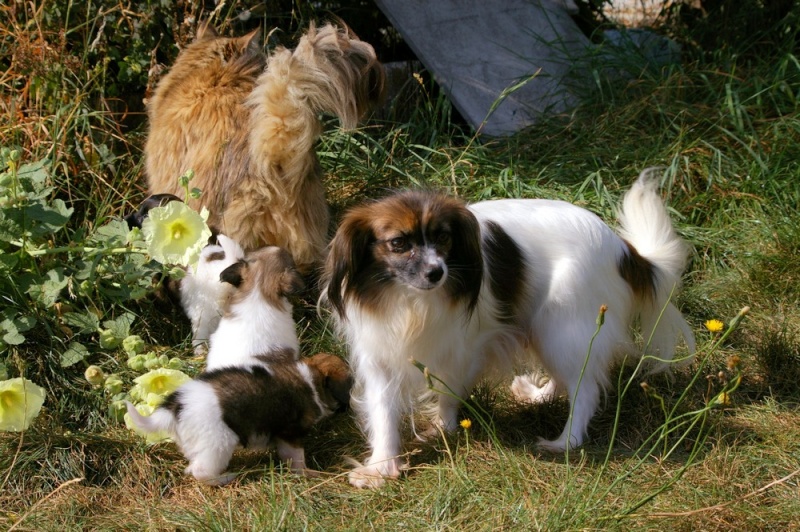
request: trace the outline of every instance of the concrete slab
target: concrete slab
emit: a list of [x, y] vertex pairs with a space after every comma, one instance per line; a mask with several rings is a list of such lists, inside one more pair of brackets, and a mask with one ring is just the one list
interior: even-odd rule
[[463, 117], [480, 133], [492, 136], [508, 135], [534, 123], [540, 114], [562, 112], [577, 102], [582, 87], [591, 82], [588, 71], [575, 66], [587, 55], [592, 46], [569, 16], [570, 11], [577, 9], [572, 0], [377, 0], [377, 4], [446, 93]]

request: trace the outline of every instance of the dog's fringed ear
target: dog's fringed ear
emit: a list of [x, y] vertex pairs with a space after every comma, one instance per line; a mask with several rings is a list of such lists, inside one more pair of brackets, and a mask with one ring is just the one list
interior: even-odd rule
[[243, 271], [247, 266], [245, 260], [240, 260], [228, 267], [220, 273], [220, 282], [226, 282], [238, 288], [241, 284], [243, 279], [242, 275]]
[[473, 311], [478, 302], [483, 276], [483, 260], [481, 247], [480, 226], [474, 215], [460, 200], [458, 204], [450, 207], [453, 224], [452, 231], [453, 245], [448, 261], [451, 273], [451, 278], [447, 285], [450, 296], [458, 298], [467, 298], [467, 307], [469, 314]]
[[333, 308], [342, 319], [346, 319], [344, 302], [348, 293], [352, 293], [356, 288], [354, 284], [358, 278], [358, 274], [365, 268], [369, 256], [370, 246], [374, 237], [366, 214], [359, 210], [348, 213], [345, 217], [331, 242], [325, 269], [325, 275], [327, 282], [326, 296]]

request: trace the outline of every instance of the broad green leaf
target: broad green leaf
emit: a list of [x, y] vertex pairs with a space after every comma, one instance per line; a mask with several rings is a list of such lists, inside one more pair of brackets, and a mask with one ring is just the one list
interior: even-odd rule
[[65, 352], [61, 354], [60, 363], [62, 367], [68, 367], [82, 361], [90, 354], [87, 348], [82, 344], [78, 342], [71, 342]]
[[43, 306], [46, 308], [52, 307], [59, 298], [61, 291], [68, 285], [68, 278], [64, 276], [62, 268], [56, 268], [47, 272], [45, 280], [40, 284], [34, 284], [28, 289], [28, 293]]
[[78, 327], [76, 334], [91, 333], [98, 330], [100, 325], [99, 318], [93, 313], [88, 311], [83, 313], [68, 312], [63, 315], [63, 319], [64, 323], [72, 327]]
[[127, 338], [130, 334], [130, 329], [135, 317], [132, 313], [126, 313], [112, 320], [107, 320], [103, 322], [103, 326], [111, 331], [114, 337], [121, 339]]

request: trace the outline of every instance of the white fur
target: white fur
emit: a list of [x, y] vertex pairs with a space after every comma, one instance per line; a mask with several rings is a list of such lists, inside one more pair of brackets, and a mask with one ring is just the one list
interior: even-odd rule
[[239, 444], [239, 437], [225, 424], [217, 396], [210, 383], [194, 380], [186, 383], [180, 387], [182, 411], [179, 419], [175, 419], [171, 411], [161, 408], [157, 409], [148, 417], [142, 416], [131, 403], [127, 403], [127, 410], [134, 424], [141, 429], [150, 432], [163, 431], [171, 435], [189, 463], [185, 472], [210, 485], [223, 485], [234, 479], [236, 474], [223, 474], [235, 449]]
[[[221, 234], [217, 236], [218, 245], [209, 245], [204, 248], [196, 265], [188, 271], [180, 286], [180, 294], [181, 304], [192, 325], [193, 339], [192, 343], [196, 354], [201, 355], [207, 351], [207, 344], [212, 333], [216, 330], [222, 315], [222, 308], [226, 299], [234, 289], [231, 285], [220, 281], [220, 273], [227, 267], [244, 258], [244, 252], [237, 242]], [[224, 259], [218, 260], [208, 260], [211, 255], [219, 252], [224, 252]]]
[[[350, 473], [350, 483], [359, 487], [378, 487], [388, 478], [396, 478], [400, 473], [401, 419], [426, 389], [423, 374], [408, 361], [414, 357], [463, 398], [483, 376], [509, 372], [516, 364], [541, 365], [551, 377], [542, 387], [525, 377], [518, 377], [512, 389], [521, 400], [540, 402], [566, 392], [572, 404], [573, 416], [557, 439], [539, 442], [543, 448], [558, 451], [583, 444], [589, 422], [598, 406], [602, 389], [609, 385], [608, 368], [619, 355], [639, 353], [629, 331], [636, 316], [640, 316], [646, 340], [658, 320], [649, 351], [661, 360], [653, 369], [665, 369], [672, 359], [679, 336], [683, 336], [691, 353], [695, 350], [692, 332], [669, 298], [684, 269], [687, 252], [672, 226], [655, 184], [645, 179], [644, 173], [623, 199], [619, 232], [658, 270], [655, 302], [639, 299], [618, 272], [617, 261], [627, 248], [623, 240], [594, 214], [566, 202], [543, 200], [494, 200], [469, 206], [483, 228], [491, 220], [509, 234], [523, 252], [526, 278], [520, 318], [523, 328], [514, 327], [496, 320], [497, 306], [485, 278], [476, 310], [469, 318], [463, 306], [454, 308], [440, 280], [438, 287], [424, 292], [395, 282], [388, 286], [378, 312], [368, 312], [354, 296], [345, 299], [345, 317], [336, 322], [350, 348], [351, 363], [357, 380], [352, 403], [360, 415], [372, 452], [365, 464]], [[438, 420], [446, 430], [456, 428], [459, 400], [439, 394]], [[595, 340], [587, 363], [587, 353], [601, 305], [608, 305], [604, 325]]]
[[252, 290], [243, 301], [231, 306], [228, 314], [222, 318], [216, 330], [211, 337], [210, 346], [206, 361], [206, 371], [233, 366], [243, 366], [261, 362], [253, 357], [267, 353], [276, 348], [291, 348], [299, 357], [299, 343], [292, 314], [292, 305], [283, 297], [279, 308], [266, 303], [258, 290]]

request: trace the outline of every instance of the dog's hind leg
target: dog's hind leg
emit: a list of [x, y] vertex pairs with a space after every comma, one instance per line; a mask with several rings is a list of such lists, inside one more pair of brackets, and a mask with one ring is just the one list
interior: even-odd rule
[[568, 448], [576, 448], [583, 444], [589, 423], [599, 404], [600, 396], [600, 387], [593, 379], [584, 379], [580, 384], [570, 383], [567, 387], [571, 403], [570, 416], [561, 435], [556, 440], [549, 440], [539, 439], [538, 446], [543, 449], [554, 452], [563, 452]]

